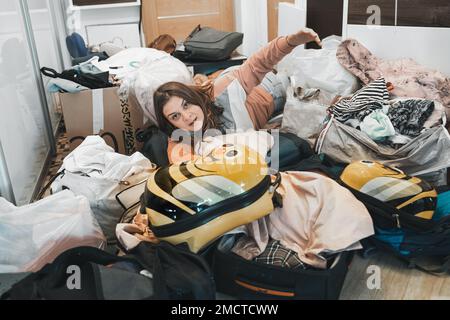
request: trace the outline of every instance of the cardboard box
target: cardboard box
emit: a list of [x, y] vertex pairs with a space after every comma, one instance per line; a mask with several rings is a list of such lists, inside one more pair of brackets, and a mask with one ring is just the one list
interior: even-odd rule
[[105, 139], [106, 143], [115, 149], [119, 153], [129, 155], [140, 150], [141, 146], [136, 139], [136, 132], [144, 127], [144, 113], [134, 98], [129, 101], [121, 101], [117, 93], [118, 87], [109, 88], [83, 91], [79, 93], [59, 93], [59, 97], [63, 112], [64, 119], [71, 150], [75, 149], [83, 140], [86, 136], [93, 135], [100, 135]]

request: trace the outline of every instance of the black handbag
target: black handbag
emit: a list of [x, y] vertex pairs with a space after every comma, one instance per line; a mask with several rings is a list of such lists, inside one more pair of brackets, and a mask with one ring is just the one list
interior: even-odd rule
[[231, 32], [221, 31], [208, 27], [201, 27], [199, 24], [186, 39], [184, 43], [185, 49], [184, 59], [189, 60], [219, 61], [228, 59], [234, 50], [242, 44], [243, 40], [243, 34], [238, 32]]
[[99, 89], [104, 88], [113, 87], [113, 84], [109, 82], [109, 72], [105, 72], [94, 74], [79, 72], [73, 69], [66, 70], [61, 73], [59, 73], [53, 69], [47, 67], [43, 67], [40, 71], [44, 75], [51, 78], [59, 78], [75, 82], [90, 89]]

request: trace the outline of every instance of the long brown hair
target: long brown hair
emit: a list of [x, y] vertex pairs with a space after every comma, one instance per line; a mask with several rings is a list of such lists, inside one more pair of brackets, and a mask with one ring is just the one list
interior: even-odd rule
[[154, 94], [154, 107], [159, 128], [168, 135], [170, 136], [176, 128], [174, 127], [164, 115], [163, 110], [164, 107], [171, 97], [176, 96], [184, 100], [189, 104], [198, 105], [202, 110], [205, 117], [202, 130], [203, 132], [209, 129], [221, 129], [222, 124], [219, 119], [219, 117], [223, 112], [223, 108], [216, 106], [212, 98], [213, 90], [212, 85], [198, 86], [189, 86], [179, 82], [168, 82], [158, 88]]

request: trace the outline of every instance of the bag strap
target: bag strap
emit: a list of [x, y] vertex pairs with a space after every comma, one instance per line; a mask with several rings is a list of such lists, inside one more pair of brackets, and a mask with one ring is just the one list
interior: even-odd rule
[[[104, 132], [104, 133], [100, 135], [104, 140], [105, 135], [106, 137], [110, 137], [113, 143], [115, 153], [119, 153], [119, 147], [118, 142], [116, 138], [112, 133], [108, 132]], [[80, 140], [83, 142], [86, 138], [87, 137], [79, 136], [74, 136], [76, 137], [72, 137], [69, 141], [70, 144], [76, 141], [76, 140]]]
[[138, 182], [128, 187], [120, 192], [115, 196], [116, 200], [122, 208], [126, 211], [132, 207], [140, 203], [140, 200], [130, 205], [126, 205], [123, 200], [122, 197], [123, 194], [126, 193], [132, 189], [143, 184], [147, 182], [148, 179], [144, 179], [144, 180]]
[[104, 132], [101, 136], [104, 140], [105, 136], [110, 137], [113, 143], [115, 152], [118, 153], [119, 151], [119, 147], [118, 142], [116, 138], [112, 133], [108, 132]]
[[55, 70], [51, 68], [46, 67], [42, 67], [40, 70], [42, 74], [48, 77], [53, 78], [57, 78], [61, 77], [61, 74], [60, 74]]
[[443, 262], [440, 266], [435, 268], [431, 268], [427, 266], [424, 264], [418, 262], [413, 258], [409, 260], [409, 268], [416, 268], [422, 271], [435, 276], [448, 276], [448, 274], [450, 270], [450, 255], [443, 257]]
[[390, 228], [407, 228], [416, 231], [421, 232], [433, 229], [436, 225], [436, 222], [431, 220], [421, 220], [404, 212], [400, 209], [395, 209], [381, 201], [371, 196], [354, 189], [346, 185], [341, 179], [335, 180], [342, 186], [346, 188], [360, 201], [365, 205], [374, 219], [374, 213], [376, 214], [375, 218], [381, 217], [390, 223]]
[[43, 188], [39, 193], [36, 198], [36, 200], [40, 200], [48, 189], [49, 189], [51, 185], [57, 178], [65, 173], [65, 170], [62, 170], [52, 177], [49, 181]]
[[184, 42], [186, 42], [190, 39], [197, 33], [202, 29], [200, 24], [196, 26], [192, 31], [186, 38]]

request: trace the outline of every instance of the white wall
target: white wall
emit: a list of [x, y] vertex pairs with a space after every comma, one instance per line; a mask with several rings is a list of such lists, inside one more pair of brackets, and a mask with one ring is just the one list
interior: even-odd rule
[[267, 0], [235, 0], [236, 26], [237, 31], [244, 33], [244, 39], [241, 51], [244, 55], [249, 56], [254, 53], [267, 44], [268, 38], [267, 6]]
[[388, 59], [411, 58], [420, 64], [440, 71], [450, 77], [450, 40], [450, 28], [412, 27], [404, 27], [382, 26], [375, 28], [359, 25], [348, 25], [347, 32], [347, 37], [356, 39], [369, 49], [373, 54], [381, 58]]
[[306, 7], [302, 7], [297, 4], [285, 3], [280, 3], [278, 10], [278, 36], [286, 36], [290, 34], [295, 33], [302, 28], [306, 27]]
[[343, 38], [355, 38], [371, 51], [375, 55], [384, 59], [390, 59], [411, 58], [420, 64], [440, 71], [450, 77], [450, 28], [418, 27], [384, 26], [377, 26], [355, 25], [347, 24], [347, 17], [348, 0], [344, 0]]
[[[76, 10], [71, 4], [71, 0], [64, 0], [68, 11], [66, 13], [68, 22], [67, 25], [69, 33], [74, 32], [80, 33], [88, 44], [88, 36], [86, 32], [86, 26], [93, 26], [104, 25], [104, 41], [111, 41], [116, 34], [107, 25], [124, 24], [139, 24], [140, 12], [139, 5], [116, 7], [115, 6], [107, 7], [103, 6], [90, 8], [88, 7]], [[140, 37], [136, 28], [136, 34], [130, 34], [130, 37], [122, 36], [126, 46], [134, 46], [136, 37]]]

